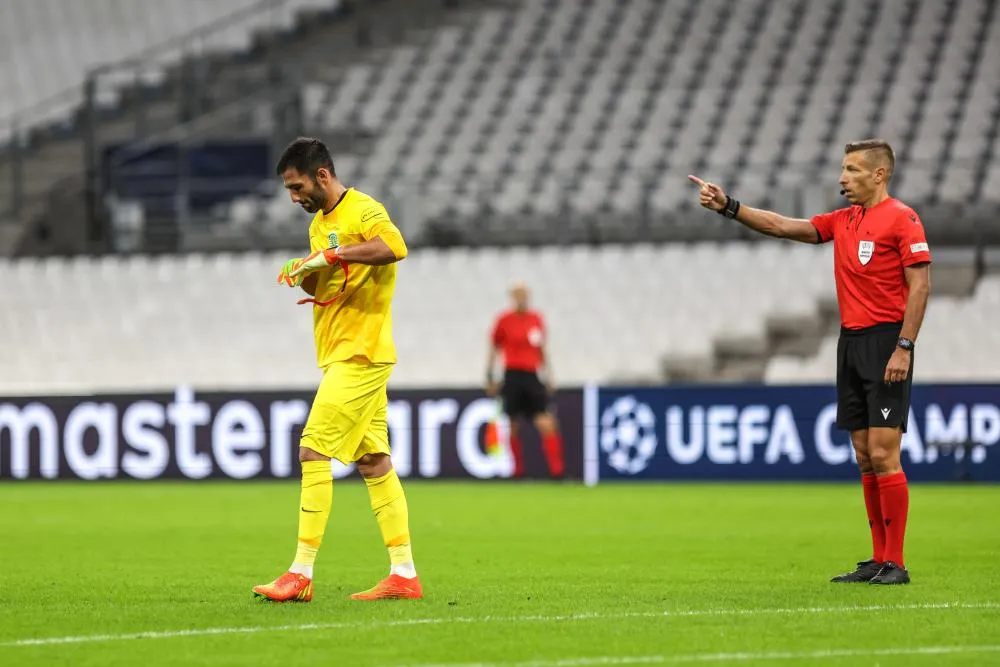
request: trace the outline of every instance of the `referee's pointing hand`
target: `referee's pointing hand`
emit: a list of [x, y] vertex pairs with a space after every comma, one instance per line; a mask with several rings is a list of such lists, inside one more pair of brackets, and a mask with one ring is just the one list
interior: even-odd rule
[[708, 183], [693, 175], [688, 175], [689, 180], [699, 186], [700, 205], [715, 212], [721, 210], [726, 206], [727, 196], [721, 187], [712, 183]]

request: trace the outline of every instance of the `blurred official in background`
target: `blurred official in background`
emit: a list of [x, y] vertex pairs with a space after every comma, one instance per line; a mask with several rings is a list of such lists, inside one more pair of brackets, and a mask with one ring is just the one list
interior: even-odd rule
[[[552, 478], [557, 479], [564, 477], [563, 444], [557, 421], [550, 402], [554, 389], [551, 365], [546, 352], [546, 335], [544, 322], [540, 314], [529, 308], [529, 294], [525, 285], [518, 283], [511, 288], [512, 308], [501, 313], [494, 322], [490, 336], [486, 381], [486, 391], [489, 396], [500, 396], [503, 412], [510, 420], [509, 445], [514, 464], [514, 477], [521, 477], [524, 473], [523, 449], [519, 432], [521, 419], [531, 421], [541, 434], [543, 451]], [[498, 385], [495, 370], [498, 353], [502, 356], [503, 380]]]

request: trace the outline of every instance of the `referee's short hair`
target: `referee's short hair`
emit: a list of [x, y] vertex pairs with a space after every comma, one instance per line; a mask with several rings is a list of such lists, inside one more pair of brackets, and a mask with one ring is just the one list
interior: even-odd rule
[[301, 174], [315, 178], [317, 171], [321, 168], [326, 168], [332, 176], [336, 176], [333, 160], [327, 147], [321, 140], [309, 137], [299, 137], [289, 144], [284, 150], [276, 166], [276, 174], [281, 177], [288, 168], [293, 168]]
[[894, 152], [889, 142], [882, 139], [869, 139], [847, 143], [845, 149], [845, 155], [857, 151], [870, 151], [874, 152], [887, 168], [886, 180], [890, 180], [894, 170], [894, 165], [895, 161]]

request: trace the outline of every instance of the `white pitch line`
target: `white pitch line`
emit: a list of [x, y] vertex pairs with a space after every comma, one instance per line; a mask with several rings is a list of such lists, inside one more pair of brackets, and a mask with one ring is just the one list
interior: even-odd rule
[[980, 646], [937, 646], [872, 649], [834, 649], [794, 652], [768, 652], [704, 653], [680, 655], [610, 656], [517, 662], [443, 663], [421, 665], [412, 667], [598, 667], [624, 665], [703, 663], [714, 663], [784, 660], [807, 660], [849, 657], [901, 656], [918, 655], [946, 655], [968, 653], [1000, 653], [1000, 645]]
[[890, 605], [863, 605], [820, 607], [683, 610], [670, 610], [655, 612], [586, 613], [562, 615], [533, 615], [511, 616], [441, 617], [389, 620], [349, 621], [266, 626], [222, 627], [139, 632], [133, 633], [31, 638], [0, 642], [0, 648], [39, 646], [84, 643], [96, 643], [146, 639], [164, 639], [218, 635], [341, 629], [368, 629], [447, 624], [510, 623], [551, 623], [640, 618], [669, 618], [823, 614], [933, 610], [969, 610], [1000, 609], [1000, 602], [975, 603], [937, 603]]

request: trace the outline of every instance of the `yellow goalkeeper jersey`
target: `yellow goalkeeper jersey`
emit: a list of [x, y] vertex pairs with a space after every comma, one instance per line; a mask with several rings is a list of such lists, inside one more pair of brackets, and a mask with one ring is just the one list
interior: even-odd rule
[[[343, 270], [338, 266], [316, 272], [318, 281], [315, 297], [318, 301], [328, 301], [344, 290], [343, 295], [328, 306], [314, 305], [313, 310], [315, 340], [318, 365], [323, 368], [334, 362], [363, 358], [370, 363], [396, 363], [396, 353], [392, 335], [391, 303], [393, 298], [397, 269], [394, 263], [381, 266], [349, 264], [346, 288]], [[311, 251], [321, 251], [333, 247], [351, 245], [380, 237], [392, 251], [397, 259], [403, 259], [407, 253], [406, 243], [382, 203], [350, 187], [329, 213], [318, 211], [309, 227]]]

